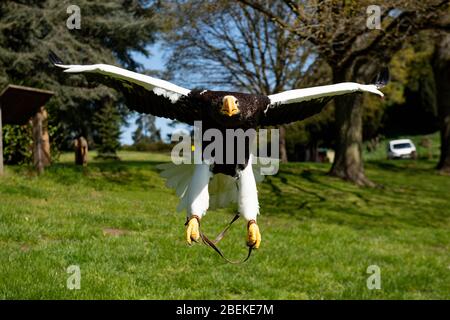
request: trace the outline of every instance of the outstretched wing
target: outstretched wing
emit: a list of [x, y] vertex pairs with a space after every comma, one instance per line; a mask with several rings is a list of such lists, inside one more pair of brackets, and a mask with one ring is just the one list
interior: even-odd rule
[[68, 73], [85, 73], [90, 79], [115, 89], [122, 93], [125, 98], [127, 107], [135, 111], [176, 120], [190, 124], [197, 120], [201, 120], [201, 111], [200, 106], [191, 105], [189, 97], [190, 90], [184, 88], [163, 80], [158, 79], [134, 72], [110, 65], [103, 64], [87, 65], [65, 65], [55, 54], [51, 52], [49, 58], [53, 64]]
[[383, 93], [379, 89], [386, 85], [389, 79], [389, 71], [386, 69], [376, 77], [374, 84], [368, 85], [364, 85], [351, 82], [293, 90], [287, 91], [269, 96], [270, 103], [265, 110], [260, 124], [263, 126], [278, 125], [284, 124], [305, 119], [319, 113], [330, 100], [337, 96], [352, 94], [358, 92], [368, 92], [384, 97]]

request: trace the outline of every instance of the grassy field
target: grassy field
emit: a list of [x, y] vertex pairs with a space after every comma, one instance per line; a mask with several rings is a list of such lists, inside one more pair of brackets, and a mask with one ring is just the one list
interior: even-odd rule
[[[430, 155], [433, 157], [435, 162], [437, 163], [439, 157], [440, 151], [440, 137], [439, 132], [427, 135], [409, 136], [401, 136], [391, 139], [409, 139], [415, 144], [417, 151], [418, 157], [422, 159], [429, 159]], [[365, 161], [369, 161], [384, 160], [387, 158], [387, 147], [389, 140], [384, 138], [380, 143], [376, 150], [369, 152], [364, 145], [363, 152], [363, 156]], [[430, 143], [429, 147], [424, 147], [423, 143], [426, 139]]]
[[[177, 202], [176, 194], [165, 187], [154, 165], [168, 160], [167, 156], [129, 152], [120, 154], [121, 162], [91, 162], [87, 168], [72, 166], [72, 155], [65, 155], [42, 176], [36, 177], [28, 168], [7, 166], [5, 176], [0, 178], [0, 299], [77, 299], [81, 298], [184, 299], [442, 299], [450, 298], [450, 177], [437, 174], [434, 170], [435, 161], [373, 161], [366, 164], [366, 171], [370, 179], [383, 186], [375, 189], [359, 188], [326, 175], [329, 165], [302, 163], [283, 165], [278, 175], [267, 178], [259, 187], [262, 216], [258, 219], [263, 239], [262, 246], [247, 263], [240, 265], [226, 264], [211, 248], [198, 244], [189, 248], [184, 241], [184, 214], [175, 213]], [[244, 221], [238, 221], [220, 245], [224, 252], [233, 259], [241, 259], [246, 255]], [[218, 233], [232, 217], [234, 209], [208, 212], [201, 225], [205, 233], [212, 236]], [[369, 265], [377, 265], [381, 271], [381, 290], [369, 290], [366, 285]], [[79, 265], [81, 272], [81, 290], [66, 289], [69, 265]]]

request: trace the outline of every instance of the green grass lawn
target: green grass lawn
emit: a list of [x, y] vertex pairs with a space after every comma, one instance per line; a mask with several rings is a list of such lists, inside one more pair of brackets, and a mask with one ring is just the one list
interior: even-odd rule
[[[392, 137], [391, 139], [382, 139], [378, 147], [374, 150], [370, 152], [364, 147], [368, 144], [366, 142], [363, 149], [363, 156], [365, 161], [381, 160], [385, 160], [387, 157], [387, 148], [389, 140], [402, 139], [409, 139], [413, 142], [416, 147], [418, 157], [422, 159], [429, 159], [430, 153], [435, 160], [436, 164], [440, 154], [440, 137], [439, 132], [435, 132], [437, 133], [427, 135], [405, 136]], [[423, 144], [424, 140], [428, 140], [431, 145], [428, 147], [424, 147]]]
[[[261, 211], [259, 222], [263, 239], [262, 245], [246, 264], [228, 265], [210, 248], [200, 244], [188, 248], [184, 241], [184, 214], [176, 213], [177, 199], [173, 191], [166, 188], [155, 167], [159, 163], [168, 160], [168, 156], [129, 152], [120, 154], [121, 162], [91, 162], [86, 169], [72, 165], [73, 155], [65, 155], [41, 176], [37, 177], [27, 168], [9, 166], [0, 181], [0, 299], [41, 299], [107, 299], [111, 298], [154, 299], [445, 299], [450, 297], [450, 177], [440, 175], [434, 171], [435, 160], [376, 161], [365, 164], [369, 178], [384, 186], [379, 188], [360, 188], [327, 176], [328, 164], [295, 163], [282, 166], [278, 175], [266, 178], [259, 188]], [[219, 246], [231, 259], [241, 259], [246, 255], [244, 222], [239, 220]], [[203, 220], [203, 231], [212, 237], [218, 233], [232, 217], [235, 209], [209, 212]], [[377, 265], [381, 271], [381, 290], [369, 290], [366, 285], [369, 265]], [[81, 290], [66, 289], [69, 265], [78, 265], [81, 270]]]

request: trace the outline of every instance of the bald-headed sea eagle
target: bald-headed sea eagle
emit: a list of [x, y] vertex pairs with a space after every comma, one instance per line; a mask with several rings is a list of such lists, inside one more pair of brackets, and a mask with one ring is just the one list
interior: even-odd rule
[[[328, 102], [337, 96], [367, 92], [383, 97], [383, 93], [378, 90], [388, 81], [388, 72], [382, 72], [374, 84], [367, 85], [350, 82], [287, 91], [269, 96], [225, 91], [199, 90], [190, 90], [165, 81], [110, 65], [103, 64], [85, 65], [65, 65], [54, 53], [50, 53], [50, 59], [53, 64], [68, 73], [83, 73], [98, 82], [114, 88], [122, 93], [129, 108], [138, 112], [176, 120], [189, 124], [199, 121], [203, 122], [203, 130], [214, 128], [223, 131], [230, 128], [238, 128], [245, 129], [280, 125], [302, 120], [319, 113]], [[209, 208], [224, 206], [231, 202], [237, 202], [240, 214], [247, 220], [247, 245], [252, 248], [259, 248], [261, 240], [261, 235], [256, 222], [259, 208], [255, 175], [252, 169], [252, 161], [248, 161], [252, 154], [246, 154], [246, 161], [243, 166], [236, 163], [221, 164], [208, 162], [187, 166], [170, 164], [162, 174], [168, 179], [167, 184], [176, 189], [178, 195], [182, 198], [179, 208], [187, 210], [186, 239], [189, 244], [200, 238], [199, 222]], [[211, 141], [204, 141], [205, 147]]]

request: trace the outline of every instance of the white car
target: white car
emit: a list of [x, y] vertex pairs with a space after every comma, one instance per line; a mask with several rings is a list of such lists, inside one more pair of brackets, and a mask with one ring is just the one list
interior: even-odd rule
[[388, 159], [395, 159], [406, 158], [415, 159], [417, 154], [416, 153], [416, 148], [413, 142], [409, 139], [401, 139], [397, 140], [393, 140], [388, 143], [388, 149], [387, 151]]

